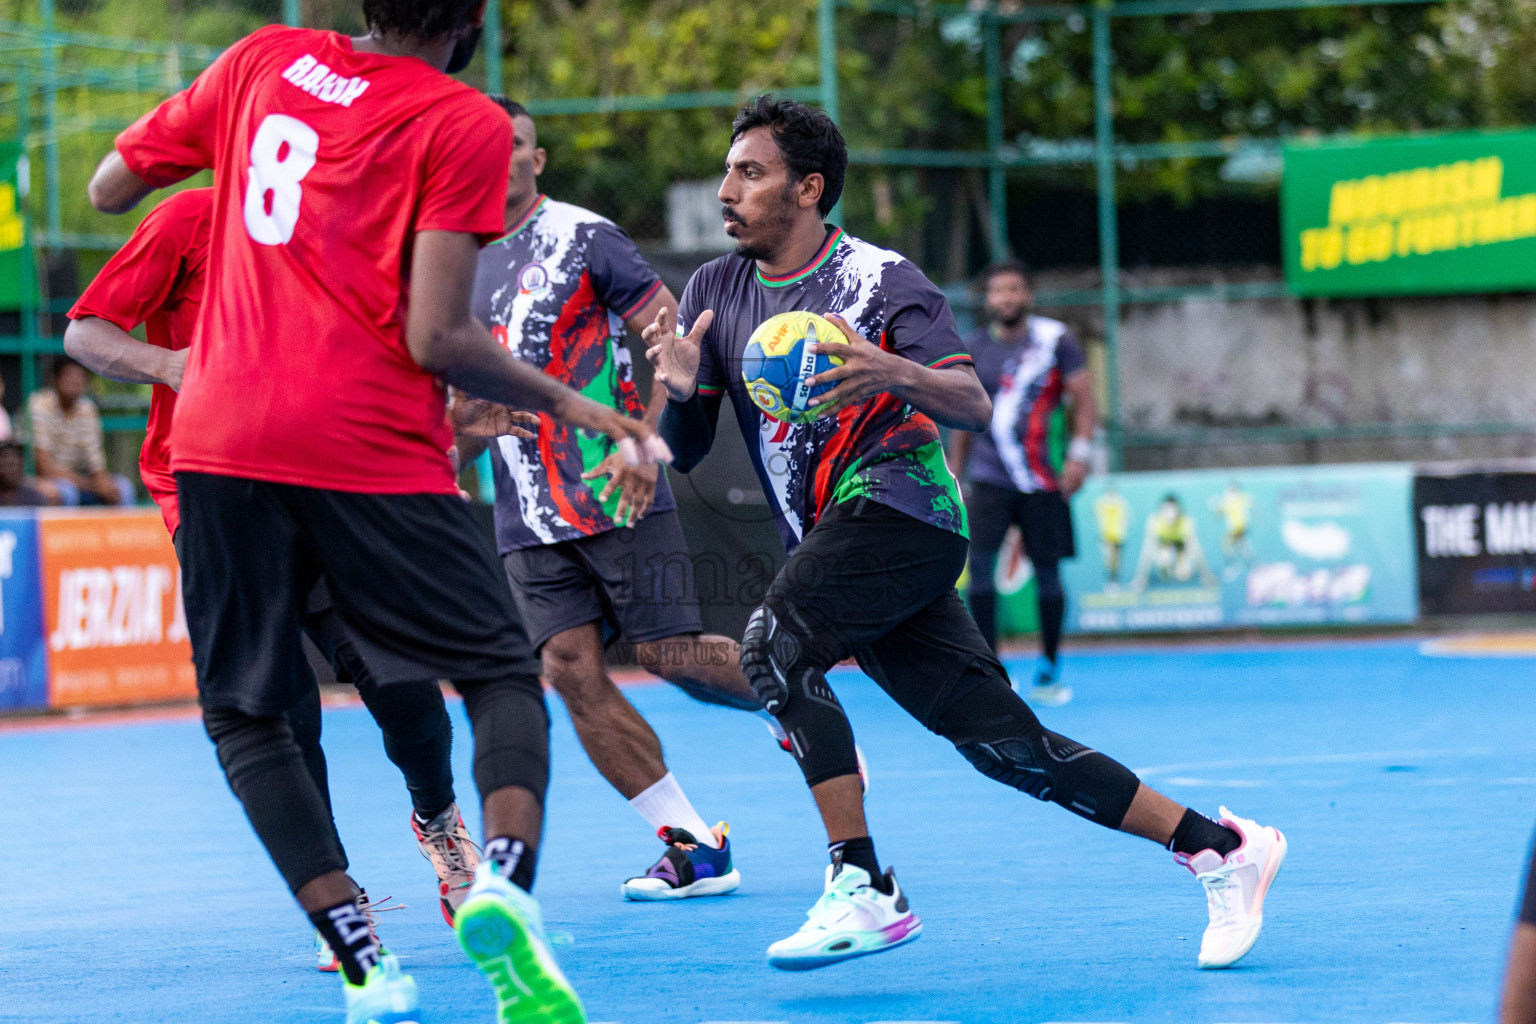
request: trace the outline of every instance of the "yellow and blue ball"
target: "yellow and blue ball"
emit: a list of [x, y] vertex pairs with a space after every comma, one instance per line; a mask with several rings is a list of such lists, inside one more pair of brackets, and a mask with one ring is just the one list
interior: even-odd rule
[[754, 403], [763, 413], [777, 420], [799, 423], [814, 421], [820, 409], [809, 407], [809, 401], [835, 387], [835, 382], [812, 387], [808, 382], [810, 378], [842, 363], [843, 359], [837, 356], [810, 352], [809, 347], [812, 343], [847, 344], [847, 339], [833, 323], [814, 313], [796, 311], [775, 315], [760, 325], [750, 337], [742, 358], [743, 381]]

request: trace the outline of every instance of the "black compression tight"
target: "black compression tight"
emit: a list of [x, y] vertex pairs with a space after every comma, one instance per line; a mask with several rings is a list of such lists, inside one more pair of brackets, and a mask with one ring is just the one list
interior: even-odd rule
[[[1032, 711], [1013, 690], [1001, 666], [991, 654], [973, 656], [970, 666], [949, 686], [937, 691], [931, 678], [911, 665], [878, 660], [865, 650], [859, 654], [860, 665], [899, 704], [927, 728], [951, 741], [979, 772], [1041, 800], [1053, 802], [1093, 822], [1117, 830], [1140, 785], [1135, 775], [1113, 759], [1044, 728]], [[766, 605], [755, 612], [743, 638], [742, 667], [750, 682], [791, 738], [793, 751], [809, 786], [857, 771], [853, 733], [843, 710], [811, 652], [812, 646]]]
[[[326, 872], [347, 870], [347, 861], [333, 823], [327, 797], [315, 778], [286, 716], [253, 716], [232, 708], [204, 708], [204, 722], [230, 786], [292, 893]], [[527, 674], [499, 680], [455, 683], [464, 699], [475, 737], [474, 775], [482, 797], [506, 786], [528, 789], [543, 803], [549, 776], [548, 740], [549, 720], [539, 679]]]
[[[305, 614], [304, 630], [331, 665], [339, 682], [352, 683], [381, 731], [385, 753], [405, 779], [415, 813], [429, 820], [455, 800], [451, 764], [452, 726], [441, 691], [435, 682], [412, 682], [383, 685], [377, 684], [348, 636], [333, 608], [328, 607]], [[301, 747], [322, 791], [326, 785], [325, 759], [320, 747], [319, 704], [317, 695], [314, 700], [314, 729], [302, 731], [294, 715], [306, 715], [309, 699], [288, 713]]]
[[253, 827], [292, 892], [325, 873], [346, 870], [347, 862], [333, 823], [327, 799], [313, 777], [285, 716], [253, 716], [232, 708], [204, 708], [204, 726], [214, 744], [231, 789], [242, 804]]
[[979, 772], [1043, 801], [1051, 801], [1095, 823], [1117, 830], [1141, 784], [1134, 774], [1115, 760], [1047, 729], [989, 659], [979, 659], [962, 676], [954, 691], [957, 695], [928, 727], [951, 741]]
[[1040, 623], [1041, 653], [1048, 660], [1054, 663], [1058, 655], [1065, 613], [1066, 597], [1059, 573], [1059, 562], [1043, 562], [1035, 565], [1035, 579], [1037, 591], [1037, 604]]

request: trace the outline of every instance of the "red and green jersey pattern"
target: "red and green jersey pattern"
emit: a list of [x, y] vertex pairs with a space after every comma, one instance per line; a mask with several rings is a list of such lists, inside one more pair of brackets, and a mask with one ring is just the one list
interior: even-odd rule
[[[623, 341], [624, 322], [648, 304], [662, 284], [622, 230], [596, 213], [540, 196], [518, 225], [481, 251], [472, 301], [474, 312], [509, 351], [596, 401], [638, 418], [645, 409], [634, 385], [631, 356]], [[581, 480], [613, 451], [615, 444], [602, 434], [590, 434], [541, 414], [537, 440], [501, 437], [494, 452], [497, 544], [502, 552], [571, 540], [613, 529], [617, 494], [601, 504], [597, 498], [607, 479]], [[653, 512], [676, 508], [664, 475], [659, 481]]]
[[705, 337], [698, 380], [701, 395], [729, 393], [757, 473], [775, 513], [786, 548], [794, 548], [820, 515], [836, 502], [863, 496], [948, 531], [967, 535], [966, 515], [958, 484], [946, 465], [934, 420], [886, 393], [838, 410], [837, 416], [797, 426], [762, 415], [747, 395], [740, 368], [744, 350], [754, 329], [772, 315], [799, 310], [842, 316], [866, 338], [907, 359], [937, 368], [972, 362], [944, 296], [915, 265], [899, 256], [832, 228], [822, 248], [804, 268], [781, 277], [764, 277], [751, 259], [732, 254], [712, 261], [696, 272], [680, 301], [680, 328], [685, 330], [702, 310], [713, 309], [716, 316]]

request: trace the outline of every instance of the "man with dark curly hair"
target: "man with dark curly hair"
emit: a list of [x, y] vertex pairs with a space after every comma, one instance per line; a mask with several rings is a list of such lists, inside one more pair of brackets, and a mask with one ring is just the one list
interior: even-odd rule
[[186, 565], [184, 595], [204, 721], [233, 790], [293, 894], [336, 953], [344, 974], [348, 1024], [404, 1024], [418, 1020], [416, 984], [372, 935], [328, 822], [327, 810], [282, 714], [295, 703], [302, 598], [322, 574], [357, 650], [381, 686], [446, 677], [462, 692], [474, 734], [474, 770], [487, 840], [474, 883], [454, 919], [460, 943], [495, 987], [501, 1021], [581, 1022], [582, 1006], [551, 955], [531, 890], [548, 780], [548, 718], [537, 668], [493, 556], [456, 491], [444, 383], [487, 402], [536, 411], [610, 439], [634, 462], [670, 458], [651, 428], [582, 396], [509, 354], [470, 313], [470, 295], [480, 245], [500, 236], [513, 134], [504, 113], [480, 93], [445, 76], [467, 65], [480, 32], [485, 0], [364, 0], [365, 37], [270, 26], [233, 45], [191, 85], [127, 128], [90, 183], [91, 202], [104, 212], [124, 213], [151, 192], [208, 167], [215, 171], [207, 291], [170, 436]]

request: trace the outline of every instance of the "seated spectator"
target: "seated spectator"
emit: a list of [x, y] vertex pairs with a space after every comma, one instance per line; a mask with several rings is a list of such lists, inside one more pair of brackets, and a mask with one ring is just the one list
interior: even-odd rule
[[46, 494], [25, 477], [24, 451], [21, 445], [11, 441], [2, 441], [0, 445], [0, 506], [40, 506], [54, 504]]
[[[0, 442], [10, 441], [13, 437], [13, 430], [10, 415], [4, 407], [0, 404]], [[4, 401], [5, 389], [4, 382], [0, 379], [0, 401]]]
[[40, 489], [64, 505], [103, 505], [134, 504], [136, 494], [133, 485], [125, 477], [106, 472], [103, 429], [96, 405], [86, 393], [89, 373], [81, 364], [66, 358], [55, 365], [52, 387], [36, 390], [28, 399], [28, 412]]

